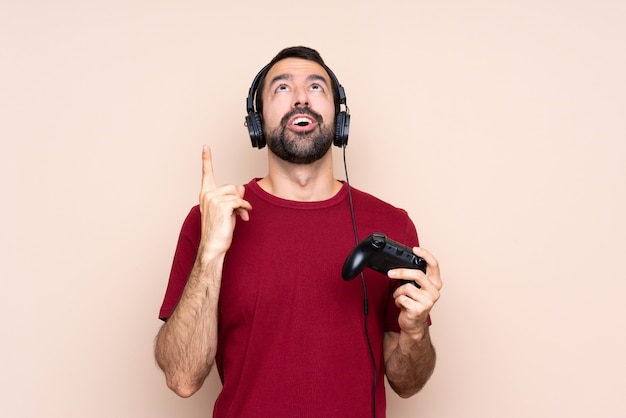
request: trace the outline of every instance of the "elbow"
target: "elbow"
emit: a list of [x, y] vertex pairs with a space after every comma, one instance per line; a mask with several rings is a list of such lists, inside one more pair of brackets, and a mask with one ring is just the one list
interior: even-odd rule
[[[179, 396], [183, 398], [189, 398], [199, 390], [212, 369], [212, 363], [200, 362], [201, 363], [187, 362], [181, 362], [180, 358], [185, 357], [178, 354], [173, 354], [168, 350], [164, 349], [157, 339], [155, 350], [155, 359], [158, 366], [164, 374], [167, 387]], [[210, 357], [213, 358], [214, 354]]]
[[199, 385], [188, 385], [178, 384], [172, 383], [168, 381], [167, 384], [169, 388], [181, 398], [189, 398], [199, 390], [201, 386]]
[[400, 391], [396, 392], [400, 398], [407, 399], [417, 394], [422, 388], [421, 386], [420, 388], [408, 391]]
[[190, 397], [200, 390], [207, 376], [209, 375], [211, 368], [203, 369], [200, 373], [187, 372], [183, 372], [177, 369], [174, 370], [162, 367], [165, 377], [167, 387], [182, 398], [188, 398]]
[[204, 379], [183, 379], [179, 376], [166, 376], [166, 383], [168, 387], [175, 393], [182, 398], [189, 398], [199, 390], [202, 386]]
[[419, 386], [417, 387], [405, 388], [401, 388], [397, 387], [392, 384], [390, 384], [390, 386], [393, 390], [400, 398], [407, 399], [413, 396], [419, 392], [423, 387], [424, 385]]
[[190, 370], [184, 371], [177, 367], [172, 368], [166, 367], [160, 362], [157, 363], [164, 373], [167, 387], [179, 396], [183, 398], [188, 398], [200, 390], [206, 378], [209, 374], [211, 370], [211, 366], [209, 365], [198, 370], [192, 371]]
[[426, 369], [422, 369], [421, 373], [416, 374], [409, 378], [404, 378], [397, 380], [395, 380], [387, 375], [388, 379], [387, 380], [390, 386], [399, 397], [405, 399], [412, 397], [422, 390], [430, 379], [434, 370], [434, 362], [432, 366]]

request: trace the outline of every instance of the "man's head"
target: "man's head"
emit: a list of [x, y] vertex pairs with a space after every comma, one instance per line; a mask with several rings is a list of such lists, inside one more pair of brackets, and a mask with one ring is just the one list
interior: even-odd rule
[[[349, 125], [349, 116], [346, 111], [341, 111], [340, 107], [346, 103], [343, 89], [338, 83], [334, 75], [326, 65], [317, 51], [306, 47], [291, 47], [280, 51], [267, 66], [262, 69], [253, 82], [247, 102], [248, 114], [246, 120], [254, 146], [262, 148], [266, 141], [273, 153], [289, 162], [307, 164], [324, 156], [333, 143], [341, 147], [346, 144]], [[256, 111], [254, 111], [253, 99], [256, 104]]]
[[[267, 64], [259, 78], [258, 87], [255, 98], [255, 101], [257, 112], [261, 114], [263, 113], [263, 98], [261, 93], [264, 89], [267, 77], [267, 74], [276, 63], [284, 59], [291, 58], [296, 58], [311, 61], [316, 63], [323, 67], [327, 74], [329, 73], [329, 68], [327, 67], [320, 54], [314, 49], [302, 46], [298, 46], [294, 47], [289, 47], [282, 50]], [[340, 112], [339, 91], [338, 92], [339, 87], [336, 80], [333, 75], [331, 79], [332, 90], [335, 103], [336, 113]]]

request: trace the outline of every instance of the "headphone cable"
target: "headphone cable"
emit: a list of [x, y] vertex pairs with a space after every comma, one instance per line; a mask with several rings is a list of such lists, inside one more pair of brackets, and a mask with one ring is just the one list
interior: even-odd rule
[[[373, 417], [376, 418], [377, 414], [377, 370], [375, 357], [367, 325], [367, 320], [369, 311], [368, 304], [367, 289], [364, 274], [360, 273], [364, 297], [364, 329], [367, 343], [373, 367], [373, 385], [372, 389], [373, 393]], [[356, 245], [358, 245], [359, 241], [355, 216], [352, 196], [347, 167], [346, 150], [346, 143], [342, 145], [343, 151], [343, 160], [350, 207], [352, 221]]]

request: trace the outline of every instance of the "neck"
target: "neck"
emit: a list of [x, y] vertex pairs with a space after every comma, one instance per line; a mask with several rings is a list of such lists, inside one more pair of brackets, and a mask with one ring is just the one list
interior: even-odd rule
[[288, 200], [299, 201], [320, 201], [330, 199], [341, 189], [342, 185], [333, 175], [332, 154], [329, 150], [326, 156], [312, 164], [301, 165], [289, 163], [280, 159], [270, 152], [268, 154], [268, 175], [258, 182], [259, 186], [272, 195]]

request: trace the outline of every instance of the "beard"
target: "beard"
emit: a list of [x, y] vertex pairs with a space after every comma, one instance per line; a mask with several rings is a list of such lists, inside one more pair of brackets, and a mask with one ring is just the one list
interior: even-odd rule
[[[318, 114], [306, 108], [302, 109], [295, 109], [289, 112], [281, 119], [280, 126], [274, 129], [265, 132], [268, 147], [273, 154], [287, 162], [295, 164], [310, 164], [322, 158], [329, 150], [333, 142], [335, 132], [333, 128], [329, 127], [322, 123], [322, 117]], [[314, 130], [307, 132], [294, 132], [286, 128], [288, 121], [294, 114], [305, 114], [310, 116], [317, 121], [317, 126]]]

